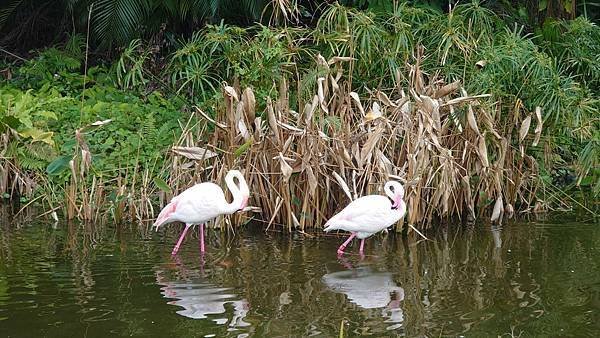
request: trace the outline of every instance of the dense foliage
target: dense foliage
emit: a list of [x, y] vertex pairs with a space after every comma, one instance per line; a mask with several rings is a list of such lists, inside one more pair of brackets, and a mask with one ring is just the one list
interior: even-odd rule
[[70, 178], [69, 162], [76, 157], [81, 148], [76, 138], [84, 139], [88, 151], [93, 154], [90, 168], [99, 180], [110, 181], [139, 166], [159, 172], [164, 151], [176, 140], [180, 130], [178, 121], [181, 116], [180, 107], [175, 104], [176, 100], [168, 100], [158, 91], [143, 93], [121, 90], [114, 86], [113, 78], [106, 69], [95, 67], [88, 70], [85, 76], [79, 73], [80, 61], [68, 53], [53, 48], [42, 52], [37, 58], [28, 61], [19, 68], [11, 81], [0, 88], [0, 127], [3, 132], [1, 169], [3, 174], [0, 184], [3, 193], [33, 197], [37, 186], [49, 179], [50, 186], [63, 187]]
[[[190, 113], [184, 108], [196, 105], [213, 117], [223, 105], [223, 81], [238, 88], [253, 87], [259, 112], [267, 108], [267, 99], [282, 96], [282, 83], [288, 84], [291, 107], [312, 100], [319, 77], [328, 76], [328, 69], [314, 60], [342, 57], [349, 65], [348, 85], [362, 96], [376, 89], [397, 90], [409, 87], [415, 77], [405, 65], [423, 53], [419, 66], [429, 80], [438, 74], [448, 82], [459, 81], [465, 93], [489, 93], [493, 96], [483, 104], [495, 107], [493, 121], [506, 130], [522, 128], [513, 117], [535, 117], [536, 107], [540, 107], [544, 123], [540, 144], [527, 150], [538, 162], [543, 183], [550, 187], [561, 184], [565, 191], [577, 185], [590, 188], [596, 194], [600, 193], [600, 29], [593, 22], [597, 3], [565, 1], [522, 2], [473, 0], [449, 7], [446, 1], [397, 2], [393, 1], [347, 1], [318, 6], [309, 1], [153, 1], [137, 2], [100, 0], [87, 21], [91, 2], [82, 1], [58, 2], [70, 12], [73, 31], [57, 40], [39, 39], [40, 44], [52, 43], [56, 46], [36, 53], [27, 62], [8, 56], [0, 67], [4, 80], [0, 89], [0, 130], [3, 134], [0, 166], [0, 191], [32, 198], [45, 192], [34, 188], [42, 181], [67, 188], [76, 173], [73, 167], [85, 162], [85, 150], [92, 154], [87, 180], [98, 179], [124, 196], [123, 186], [136, 187], [136, 173], [144, 174], [145, 184], [165, 190], [164, 154], [181, 132], [177, 121], [184, 124]], [[1, 10], [0, 27], [14, 40], [4, 42], [16, 46], [32, 31], [10, 24], [44, 1], [23, 0]], [[229, 17], [233, 3], [244, 8], [240, 18]], [[115, 50], [111, 46], [122, 46], [114, 60], [101, 57]], [[324, 116], [330, 126], [339, 127], [340, 119]], [[35, 19], [54, 15], [46, 6]], [[513, 139], [510, 146], [518, 148], [519, 139]], [[263, 23], [246, 26], [262, 18]], [[64, 17], [59, 26], [70, 22]], [[77, 139], [78, 128], [84, 136]], [[87, 22], [91, 30], [88, 42]]]

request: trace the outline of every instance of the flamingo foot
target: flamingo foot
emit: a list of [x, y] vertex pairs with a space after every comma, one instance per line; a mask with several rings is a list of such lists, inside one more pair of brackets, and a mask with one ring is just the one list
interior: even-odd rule
[[190, 225], [191, 224], [186, 224], [186, 225], [177, 243], [173, 249], [171, 255], [174, 256], [176, 255], [185, 236], [188, 229], [189, 229]]
[[338, 256], [340, 256], [344, 254], [344, 250], [346, 247], [352, 240], [356, 235], [356, 233], [352, 233], [350, 237], [342, 244], [340, 246], [337, 251]]
[[200, 250], [203, 255], [205, 251], [204, 238], [204, 224], [201, 224], [200, 227]]

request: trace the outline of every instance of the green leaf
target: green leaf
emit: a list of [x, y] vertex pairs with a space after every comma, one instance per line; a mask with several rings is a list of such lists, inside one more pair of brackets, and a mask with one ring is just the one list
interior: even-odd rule
[[234, 155], [236, 158], [240, 156], [246, 152], [254, 142], [253, 138], [251, 137], [242, 145], [237, 149], [235, 150]]
[[158, 177], [155, 177], [153, 180], [157, 187], [163, 191], [168, 193], [172, 193], [171, 189], [170, 188], [165, 181]]
[[1, 122], [6, 125], [13, 129], [16, 129], [21, 123], [21, 121], [17, 118], [13, 116], [6, 116], [2, 118]]
[[36, 113], [36, 115], [44, 117], [49, 118], [56, 120], [58, 120], [58, 118], [56, 114], [54, 112], [50, 111], [47, 111], [43, 110], [45, 111], [40, 111]]
[[48, 175], [56, 175], [60, 173], [65, 170], [68, 166], [68, 165], [72, 158], [71, 156], [60, 156], [53, 161], [47, 166], [46, 171]]
[[46, 143], [50, 145], [54, 145], [54, 142], [52, 138], [53, 134], [53, 132], [44, 132], [36, 128], [30, 128], [18, 133], [22, 136], [22, 137], [27, 138], [29, 137], [33, 139], [33, 141], [40, 141]]

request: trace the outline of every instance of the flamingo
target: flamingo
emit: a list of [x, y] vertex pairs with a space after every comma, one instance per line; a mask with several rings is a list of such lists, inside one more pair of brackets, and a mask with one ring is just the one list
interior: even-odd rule
[[[232, 214], [238, 211], [242, 211], [247, 205], [249, 196], [249, 190], [246, 182], [241, 173], [237, 170], [230, 170], [227, 174], [225, 178], [226, 185], [233, 195], [233, 202], [227, 203], [223, 190], [217, 185], [210, 182], [205, 182], [197, 184], [187, 189], [180, 194], [176, 196], [163, 208], [153, 226], [158, 231], [159, 226], [169, 223], [177, 221], [185, 223], [185, 227], [177, 243], [173, 249], [172, 255], [176, 255], [189, 227], [195, 224], [200, 224], [200, 247], [201, 253], [205, 253], [204, 240], [204, 223], [221, 215], [226, 214]], [[238, 179], [238, 184], [234, 183], [234, 178]]]
[[337, 250], [338, 255], [342, 255], [347, 245], [351, 242], [354, 237], [361, 239], [359, 252], [363, 256], [364, 242], [366, 238], [394, 224], [404, 216], [406, 211], [406, 205], [403, 200], [404, 191], [403, 186], [398, 182], [394, 181], [390, 181], [385, 184], [384, 190], [387, 196], [377, 195], [372, 195], [364, 196], [353, 201], [342, 210], [327, 221], [325, 225], [324, 231], [341, 230], [349, 231], [351, 235]]

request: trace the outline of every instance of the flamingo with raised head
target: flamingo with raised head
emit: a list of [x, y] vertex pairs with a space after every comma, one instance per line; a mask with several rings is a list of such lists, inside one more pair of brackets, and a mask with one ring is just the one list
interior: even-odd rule
[[[176, 255], [189, 227], [195, 224], [200, 224], [200, 248], [202, 253], [205, 253], [204, 238], [204, 223], [221, 215], [226, 214], [232, 214], [236, 212], [241, 211], [247, 206], [249, 195], [249, 190], [246, 182], [241, 173], [237, 170], [230, 170], [227, 174], [225, 178], [226, 185], [233, 195], [233, 200], [230, 204], [226, 201], [224, 191], [217, 185], [210, 182], [205, 182], [197, 184], [187, 189], [180, 194], [176, 196], [163, 208], [153, 226], [158, 232], [158, 227], [165, 224], [177, 221], [185, 223], [185, 228], [173, 250], [171, 255]], [[238, 183], [233, 182], [236, 178]]]
[[327, 232], [334, 230], [344, 230], [351, 233], [350, 237], [339, 247], [337, 251], [338, 255], [342, 255], [347, 245], [356, 237], [362, 240], [361, 241], [359, 252], [363, 256], [364, 243], [365, 239], [376, 233], [385, 229], [404, 217], [406, 210], [406, 205], [403, 199], [404, 191], [403, 186], [398, 182], [394, 181], [390, 181], [385, 184], [384, 189], [387, 196], [377, 195], [372, 195], [364, 196], [353, 201], [341, 211], [328, 220], [325, 225], [324, 231]]

